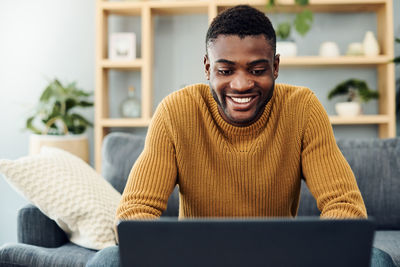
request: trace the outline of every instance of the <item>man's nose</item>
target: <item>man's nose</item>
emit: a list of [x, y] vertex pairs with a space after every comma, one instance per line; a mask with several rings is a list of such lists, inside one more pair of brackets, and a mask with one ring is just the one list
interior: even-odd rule
[[241, 91], [245, 91], [250, 89], [253, 88], [254, 84], [254, 81], [245, 73], [241, 72], [237, 72], [233, 77], [230, 83], [230, 85], [231, 89]]

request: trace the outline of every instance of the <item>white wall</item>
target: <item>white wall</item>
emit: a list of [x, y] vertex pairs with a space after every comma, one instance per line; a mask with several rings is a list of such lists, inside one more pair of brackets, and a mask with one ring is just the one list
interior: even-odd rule
[[[77, 81], [81, 88], [92, 92], [94, 88], [95, 53], [94, 49], [95, 29], [95, 0], [0, 0], [0, 151], [0, 158], [14, 159], [26, 155], [28, 151], [28, 132], [22, 131], [26, 119], [31, 107], [37, 100], [48, 80], [57, 77], [66, 82]], [[16, 241], [16, 210], [27, 202], [11, 189], [0, 174], [0, 244]], [[86, 114], [93, 121], [93, 111]]]
[[[81, 88], [92, 91], [94, 87], [95, 7], [95, 0], [0, 0], [0, 154], [0, 158], [15, 159], [28, 153], [28, 133], [22, 131], [30, 107], [34, 104], [49, 79], [57, 77], [64, 81], [77, 81]], [[207, 25], [207, 18], [200, 16], [190, 18], [186, 16], [160, 17], [155, 20], [156, 41], [155, 86], [155, 105], [159, 102], [163, 96], [185, 83], [203, 81], [203, 73], [201, 69], [203, 48], [203, 38]], [[25, 204], [25, 200], [12, 190], [0, 174], [0, 244], [16, 241], [16, 216], [18, 208]], [[370, 21], [370, 14], [356, 17], [363, 23], [353, 23], [351, 15], [339, 15], [316, 16], [316, 21], [332, 29], [331, 36], [343, 47], [349, 40], [340, 36], [340, 30], [334, 28], [340, 18], [341, 25], [350, 25], [354, 32], [363, 33], [367, 24], [374, 25], [375, 21]], [[321, 91], [320, 84], [325, 81], [309, 81], [307, 69], [302, 75], [295, 71], [287, 70], [285, 74], [281, 73], [280, 78], [290, 82], [302, 78], [321, 98], [325, 97], [326, 92]], [[120, 87], [118, 93], [111, 100], [113, 106], [117, 106], [132, 76], [124, 78], [124, 74], [112, 72], [110, 79], [113, 87]], [[317, 45], [321, 40], [321, 36], [330, 37], [321, 25], [314, 25], [313, 30], [299, 46], [304, 50], [311, 49], [307, 44]], [[334, 69], [328, 72], [321, 71], [321, 77], [335, 83], [334, 77], [344, 77], [349, 74]], [[400, 24], [399, 20], [400, 0], [394, 0], [395, 35], [400, 37]], [[341, 127], [342, 135], [359, 135], [363, 130]], [[351, 70], [352, 75], [359, 75], [371, 79], [374, 73]], [[92, 132], [90, 130], [91, 150], [93, 155]], [[400, 56], [400, 44], [396, 48], [396, 54]], [[166, 63], [173, 67], [165, 72]], [[93, 112], [85, 112], [90, 117], [93, 121]], [[184, 56], [178, 55], [183, 52]]]

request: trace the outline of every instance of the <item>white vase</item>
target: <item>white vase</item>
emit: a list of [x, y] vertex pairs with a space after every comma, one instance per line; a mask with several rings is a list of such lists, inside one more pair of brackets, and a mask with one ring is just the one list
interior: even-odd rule
[[89, 152], [88, 137], [86, 133], [80, 134], [75, 135], [71, 134], [65, 135], [45, 135], [31, 134], [29, 142], [29, 154], [31, 155], [38, 154], [43, 146], [47, 146], [59, 148], [69, 152], [79, 157], [88, 163], [89, 161]]
[[344, 117], [352, 117], [357, 116], [361, 114], [361, 106], [359, 102], [340, 102], [335, 104], [335, 109], [338, 115]]
[[363, 48], [365, 56], [375, 56], [379, 55], [380, 50], [379, 45], [372, 31], [367, 31], [364, 38], [363, 43]]
[[295, 42], [293, 41], [278, 41], [276, 44], [276, 52], [278, 55], [279, 53], [281, 57], [295, 57], [297, 54], [297, 46]]

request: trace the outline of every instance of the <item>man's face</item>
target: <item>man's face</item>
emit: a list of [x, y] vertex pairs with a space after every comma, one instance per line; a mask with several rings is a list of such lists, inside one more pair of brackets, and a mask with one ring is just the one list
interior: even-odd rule
[[217, 103], [220, 112], [225, 121], [237, 126], [245, 126], [250, 124], [257, 120], [263, 112], [266, 105], [272, 96], [275, 80], [278, 76], [279, 64], [279, 55], [275, 56], [272, 47], [263, 35], [247, 36], [242, 39], [236, 35], [219, 35], [216, 40], [209, 44], [207, 49], [209, 53], [204, 58], [206, 77], [209, 81], [212, 93]]

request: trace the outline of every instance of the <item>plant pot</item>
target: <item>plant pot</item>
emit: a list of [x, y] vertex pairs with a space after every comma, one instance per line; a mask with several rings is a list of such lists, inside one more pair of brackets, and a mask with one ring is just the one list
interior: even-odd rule
[[89, 164], [89, 150], [88, 139], [87, 134], [83, 134], [75, 135], [68, 134], [70, 135], [42, 135], [32, 134], [30, 135], [29, 150], [29, 155], [39, 154], [41, 147], [46, 146], [54, 147], [62, 149], [71, 153], [77, 156], [82, 159]]
[[278, 41], [276, 44], [276, 52], [278, 55], [279, 53], [281, 57], [293, 57], [297, 55], [297, 44], [293, 41]]
[[361, 114], [361, 107], [360, 103], [356, 102], [340, 102], [335, 104], [335, 109], [338, 115], [344, 117], [350, 117], [357, 116]]

